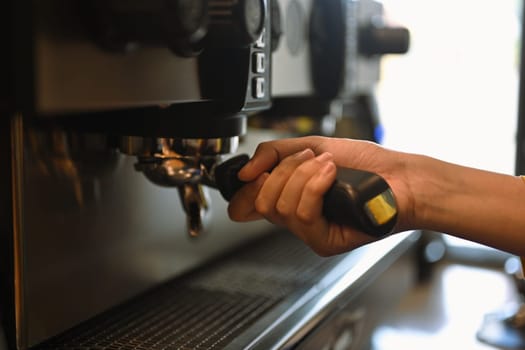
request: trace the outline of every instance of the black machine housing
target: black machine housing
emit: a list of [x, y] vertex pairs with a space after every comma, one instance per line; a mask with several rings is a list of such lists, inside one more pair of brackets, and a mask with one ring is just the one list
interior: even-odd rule
[[[189, 2], [180, 0], [164, 1], [107, 1], [85, 0], [75, 2], [54, 0], [45, 2], [31, 1], [9, 2], [10, 10], [4, 12], [8, 26], [6, 41], [12, 43], [6, 58], [8, 79], [3, 81], [5, 93], [0, 96], [5, 104], [43, 119], [75, 117], [80, 123], [124, 134], [151, 134], [155, 136], [186, 137], [215, 137], [239, 135], [243, 133], [246, 113], [268, 108], [270, 104], [270, 39], [267, 34], [270, 23], [269, 8], [265, 0], [242, 1], [223, 9], [220, 1], [198, 0]], [[231, 12], [226, 19], [214, 14], [223, 11]], [[249, 17], [248, 5], [256, 15]]]

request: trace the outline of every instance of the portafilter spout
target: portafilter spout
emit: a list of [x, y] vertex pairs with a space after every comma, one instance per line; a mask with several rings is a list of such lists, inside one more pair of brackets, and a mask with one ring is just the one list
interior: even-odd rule
[[187, 217], [187, 228], [190, 235], [195, 237], [205, 230], [206, 222], [210, 219], [211, 212], [207, 190], [201, 185], [213, 183], [213, 172], [216, 165], [222, 160], [222, 156], [235, 152], [238, 146], [238, 137], [193, 139], [187, 138], [148, 138], [131, 136], [121, 137], [120, 149], [123, 153], [136, 156], [138, 161], [135, 166], [136, 170], [142, 172], [151, 182], [164, 187], [177, 187], [182, 205]]

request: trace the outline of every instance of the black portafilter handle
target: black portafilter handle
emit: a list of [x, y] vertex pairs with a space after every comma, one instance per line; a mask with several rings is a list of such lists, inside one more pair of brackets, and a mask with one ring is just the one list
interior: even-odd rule
[[[377, 174], [360, 170], [338, 167], [337, 172], [337, 179], [324, 196], [323, 207], [323, 214], [329, 222], [355, 228], [374, 237], [381, 238], [391, 233], [397, 221], [398, 212], [395, 198], [391, 189], [385, 180]], [[249, 161], [249, 156], [244, 154], [232, 158], [218, 165], [215, 170], [215, 184], [224, 198], [229, 201], [233, 196], [245, 183], [238, 179], [238, 172]]]

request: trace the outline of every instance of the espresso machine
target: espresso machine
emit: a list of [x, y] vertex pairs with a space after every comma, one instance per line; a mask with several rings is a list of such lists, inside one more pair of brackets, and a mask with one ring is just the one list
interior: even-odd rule
[[382, 3], [377, 1], [333, 1], [311, 0], [291, 0], [275, 3], [274, 10], [282, 21], [273, 44], [274, 48], [272, 72], [272, 108], [260, 114], [265, 117], [252, 119], [264, 125], [281, 124], [286, 117], [293, 122], [288, 124], [313, 125], [311, 132], [307, 127], [298, 128], [298, 132], [306, 134], [313, 133], [365, 139], [381, 143], [383, 132], [375, 95], [375, 89], [380, 79], [380, 59], [387, 54], [404, 54], [409, 50], [410, 36], [407, 28], [390, 23], [386, 20]]
[[[380, 316], [411, 284], [414, 267], [410, 256], [418, 236], [417, 231], [399, 234], [335, 258], [320, 258], [289, 233], [263, 221], [238, 224], [227, 219], [225, 197], [213, 187], [217, 169], [234, 155], [251, 154], [260, 141], [283, 136], [274, 130], [248, 128], [249, 120], [270, 120], [303, 113], [303, 102], [309, 100], [309, 114], [321, 116], [361, 94], [353, 61], [378, 65], [380, 51], [357, 49], [354, 33], [365, 32], [374, 17], [364, 10], [376, 1], [218, 0], [127, 0], [33, 1], [8, 1], [0, 15], [4, 46], [0, 69], [0, 192], [0, 349], [222, 349], [317, 348], [321, 338], [331, 345], [343, 343], [358, 349], [364, 343]], [[335, 11], [343, 5], [349, 15], [360, 14], [366, 21], [342, 17], [345, 40], [352, 44], [352, 55], [337, 58], [350, 73], [335, 85], [322, 79], [336, 75], [316, 72], [319, 57], [297, 45], [325, 42], [311, 38], [329, 27], [313, 14]], [[333, 48], [350, 50], [347, 44], [338, 41]], [[291, 61], [296, 70], [278, 71]], [[365, 36], [359, 42], [375, 42]]]

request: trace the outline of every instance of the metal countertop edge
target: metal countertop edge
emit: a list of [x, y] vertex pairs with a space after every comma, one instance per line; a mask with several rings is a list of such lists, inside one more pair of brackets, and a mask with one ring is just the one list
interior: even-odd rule
[[414, 244], [420, 235], [419, 231], [410, 231], [396, 234], [384, 239], [364, 246], [351, 252], [317, 283], [311, 287], [293, 294], [275, 307], [227, 346], [225, 350], [251, 349], [249, 350], [289, 349], [296, 345], [305, 335], [335, 310], [339, 308], [337, 304], [346, 304], [351, 301], [352, 296], [356, 295], [385, 270]]

